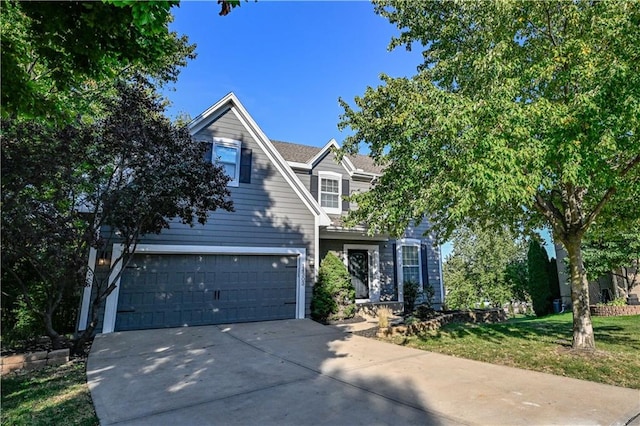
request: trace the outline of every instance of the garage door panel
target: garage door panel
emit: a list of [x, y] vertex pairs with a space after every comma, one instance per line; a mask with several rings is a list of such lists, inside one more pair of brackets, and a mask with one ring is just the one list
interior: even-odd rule
[[135, 255], [129, 267], [125, 269], [121, 278], [115, 329], [122, 330], [199, 325], [295, 318], [296, 302], [297, 260], [295, 256], [183, 255], [147, 255]]

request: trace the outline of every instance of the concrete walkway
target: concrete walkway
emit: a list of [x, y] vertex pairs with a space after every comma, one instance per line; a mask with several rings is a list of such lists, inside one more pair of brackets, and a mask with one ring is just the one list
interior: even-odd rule
[[282, 321], [125, 332], [97, 336], [88, 359], [87, 374], [95, 408], [102, 425], [344, 425], [407, 424], [438, 425], [475, 424], [486, 425], [551, 424], [566, 425], [625, 424], [640, 411], [640, 391], [605, 385], [467, 360], [398, 346], [350, 334], [339, 328], [323, 326], [308, 320]]

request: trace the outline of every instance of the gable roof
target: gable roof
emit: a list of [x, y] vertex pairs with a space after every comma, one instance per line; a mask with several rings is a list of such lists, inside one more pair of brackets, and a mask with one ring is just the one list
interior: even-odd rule
[[234, 113], [274, 165], [301, 200], [306, 207], [319, 219], [318, 224], [324, 226], [331, 224], [331, 220], [298, 178], [286, 161], [273, 144], [249, 114], [233, 92], [231, 92], [191, 121], [188, 125], [188, 127], [192, 135], [218, 118], [226, 112], [230, 110]]
[[[311, 166], [327, 152], [333, 147], [340, 148], [333, 138], [329, 143], [323, 147], [317, 147], [288, 142], [273, 140], [271, 141], [274, 146], [280, 153], [287, 162], [306, 164]], [[358, 171], [373, 175], [378, 175], [382, 173], [383, 167], [376, 165], [371, 157], [364, 155], [358, 154], [356, 155], [346, 155], [345, 158], [347, 163], [354, 172]]]

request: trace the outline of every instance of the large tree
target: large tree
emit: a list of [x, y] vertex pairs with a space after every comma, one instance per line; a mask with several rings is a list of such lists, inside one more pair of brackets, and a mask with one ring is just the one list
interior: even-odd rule
[[15, 299], [20, 296], [30, 311], [42, 320], [46, 332], [59, 346], [63, 339], [53, 325], [56, 310], [69, 291], [83, 289], [88, 275], [94, 285], [95, 300], [92, 318], [85, 337], [90, 336], [97, 323], [97, 310], [102, 302], [115, 288], [112, 282], [103, 280], [92, 271], [87, 275], [87, 254], [92, 247], [100, 252], [109, 251], [114, 242], [122, 243], [125, 249], [119, 259], [112, 259], [112, 266], [123, 269], [141, 236], [169, 228], [172, 218], [189, 225], [206, 222], [210, 212], [218, 209], [233, 210], [227, 187], [228, 177], [222, 168], [205, 161], [206, 144], [193, 142], [187, 128], [175, 126], [164, 116], [162, 102], [146, 84], [133, 82], [119, 84], [117, 96], [107, 104], [105, 117], [90, 124], [70, 124], [59, 130], [36, 123], [7, 120], [2, 125], [2, 258], [3, 292]]
[[371, 192], [353, 196], [360, 208], [351, 214], [352, 221], [364, 221], [372, 225], [372, 231], [383, 229], [397, 233], [411, 220], [430, 219], [442, 238], [463, 223], [491, 220], [525, 232], [547, 225], [569, 254], [573, 309], [573, 348], [593, 351], [595, 344], [589, 309], [588, 287], [581, 251], [582, 240], [597, 217], [606, 216], [608, 203], [640, 196], [640, 3], [633, 1], [594, 1], [554, 2], [508, 1], [484, 2], [442, 1], [423, 2], [375, 0], [375, 11], [397, 26], [401, 33], [389, 46], [422, 47], [424, 60], [413, 78], [393, 78], [383, 75], [381, 87], [367, 89], [363, 97], [355, 98], [355, 108], [340, 100], [345, 110], [339, 127], [350, 127], [355, 132], [344, 141], [345, 152], [356, 152], [360, 143], [367, 144], [375, 161], [386, 169]]

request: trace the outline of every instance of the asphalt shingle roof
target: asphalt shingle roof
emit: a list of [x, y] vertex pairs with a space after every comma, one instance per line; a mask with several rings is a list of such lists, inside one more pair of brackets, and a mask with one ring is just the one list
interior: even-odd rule
[[[275, 140], [271, 140], [272, 143], [285, 160], [291, 162], [306, 163], [318, 154], [322, 148], [288, 142], [279, 141]], [[350, 155], [347, 156], [356, 168], [368, 173], [381, 174], [383, 168], [375, 164], [374, 163], [373, 159], [368, 156], [358, 154], [354, 156]]]

